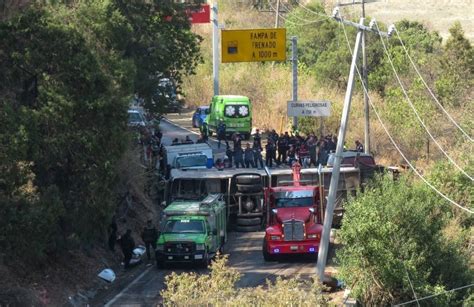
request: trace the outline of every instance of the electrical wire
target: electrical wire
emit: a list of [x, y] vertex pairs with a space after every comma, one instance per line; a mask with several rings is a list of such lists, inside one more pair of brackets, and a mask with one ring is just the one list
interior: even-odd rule
[[332, 20], [334, 20], [331, 17], [325, 14], [323, 14], [308, 8], [308, 7], [303, 4], [299, 3], [301, 2], [297, 0], [295, 2], [301, 7], [307, 11], [315, 15], [326, 18]]
[[[375, 114], [383, 129], [389, 138], [391, 142], [399, 153], [415, 174], [426, 184], [439, 195], [453, 205], [459, 208], [464, 211], [468, 212], [472, 214], [474, 211], [462, 206], [444, 194], [431, 184], [413, 165], [408, 159], [400, 148], [397, 144], [385, 125], [382, 120], [379, 113], [376, 108], [363, 81], [363, 79], [358, 67], [356, 65], [356, 70], [362, 85], [363, 89], [367, 96], [370, 104]], [[353, 54], [344, 24], [341, 22], [344, 33], [349, 50], [351, 54]]]
[[420, 72], [409, 53], [403, 41], [402, 40], [397, 28], [395, 27], [394, 26], [395, 31], [400, 42], [402, 47], [411, 63], [421, 80], [424, 85], [439, 107], [446, 115], [453, 124], [472, 142], [474, 141], [472, 137], [458, 124], [446, 110], [439, 101], [422, 76]]
[[415, 114], [418, 120], [433, 141], [440, 150], [453, 165], [467, 177], [472, 181], [474, 181], [474, 178], [472, 177], [463, 170], [448, 154], [441, 146], [434, 136], [431, 133], [416, 109], [411, 100], [396, 70], [393, 62], [389, 52], [380, 32], [380, 30], [377, 22], [375, 22], [375, 25], [384, 49], [385, 53], [387, 56], [390, 63], [391, 67], [400, 86], [409, 105]]
[[[281, 18], [287, 23], [297, 26], [305, 26], [313, 24], [318, 22], [322, 20], [316, 20], [312, 21], [304, 19], [295, 15], [293, 16], [296, 18], [304, 22], [305, 23], [298, 23], [288, 19], [288, 18], [283, 17], [280, 13], [281, 12], [277, 12], [278, 16]], [[275, 11], [276, 13], [276, 8], [273, 6], [271, 2], [268, 2], [271, 9]]]
[[410, 304], [416, 301], [419, 301], [431, 298], [445, 294], [452, 292], [453, 292], [467, 288], [473, 287], [474, 286], [474, 282], [473, 284], [471, 284], [463, 286], [449, 290], [445, 291], [441, 293], [434, 294], [414, 300], [409, 301], [399, 304], [394, 305], [394, 307], [404, 306], [405, 305]]
[[408, 278], [408, 279], [411, 289], [416, 301], [418, 307], [420, 307], [419, 301], [415, 292], [410, 276], [408, 270], [406, 268], [405, 264], [402, 262], [403, 265]]

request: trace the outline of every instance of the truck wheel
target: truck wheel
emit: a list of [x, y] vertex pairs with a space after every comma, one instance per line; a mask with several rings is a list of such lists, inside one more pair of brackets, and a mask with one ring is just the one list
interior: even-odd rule
[[243, 193], [256, 193], [261, 192], [263, 188], [261, 183], [258, 184], [237, 184], [237, 191]]
[[261, 184], [261, 177], [257, 175], [242, 175], [234, 177], [237, 184], [243, 184], [250, 185]]
[[262, 222], [261, 218], [259, 217], [255, 217], [257, 218], [237, 218], [237, 222], [236, 220], [237, 225], [242, 226], [251, 226], [256, 225], [260, 226]]
[[261, 230], [261, 225], [243, 226], [237, 225], [235, 228], [236, 231], [241, 232], [257, 232]]
[[267, 246], [266, 242], [264, 239], [262, 250], [263, 257], [266, 263], [267, 262], [274, 261], [276, 260], [274, 255], [272, 255], [269, 253], [268, 253], [266, 248]]

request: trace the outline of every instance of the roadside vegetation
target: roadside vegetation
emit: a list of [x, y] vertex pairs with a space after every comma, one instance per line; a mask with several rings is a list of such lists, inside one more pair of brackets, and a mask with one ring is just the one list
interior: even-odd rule
[[322, 306], [327, 304], [327, 298], [322, 295], [322, 286], [316, 280], [310, 281], [301, 280], [297, 277], [289, 279], [284, 279], [278, 278], [273, 282], [267, 280], [266, 286], [262, 286], [245, 288], [238, 288], [236, 285], [242, 275], [235, 269], [227, 266], [227, 256], [219, 256], [216, 260], [212, 262], [209, 274], [198, 275], [194, 273], [183, 273], [179, 274], [173, 273], [166, 277], [166, 284], [167, 288], [161, 292], [164, 306], [263, 306], [267, 307], [276, 306]]
[[131, 141], [127, 127], [127, 109], [134, 93], [144, 99], [146, 108], [157, 112], [165, 106], [161, 103], [154, 104], [152, 98], [160, 78], [166, 76], [179, 81], [182, 75], [190, 74], [200, 60], [199, 47], [200, 38], [191, 32], [189, 23], [182, 6], [169, 2], [93, 0], [89, 1], [46, 1], [32, 1], [20, 7], [7, 7], [15, 3], [2, 5], [2, 9], [10, 13], [0, 21], [0, 189], [0, 251], [2, 264], [41, 267], [50, 258], [83, 248], [91, 248], [106, 241], [106, 231], [122, 191], [118, 191], [121, 174], [119, 164]]

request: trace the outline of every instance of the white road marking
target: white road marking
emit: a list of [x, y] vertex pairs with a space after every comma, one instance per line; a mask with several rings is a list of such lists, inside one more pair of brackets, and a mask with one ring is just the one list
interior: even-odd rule
[[134, 284], [138, 283], [139, 280], [149, 272], [152, 267], [149, 267], [144, 271], [134, 280], [126, 287], [112, 299], [106, 304], [103, 306], [108, 307], [112, 306], [113, 303], [123, 296], [125, 292], [129, 290]]

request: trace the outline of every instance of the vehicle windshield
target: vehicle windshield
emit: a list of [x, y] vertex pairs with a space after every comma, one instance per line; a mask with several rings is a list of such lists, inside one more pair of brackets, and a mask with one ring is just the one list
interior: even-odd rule
[[137, 122], [141, 122], [142, 120], [142, 119], [139, 113], [137, 112], [129, 112], [128, 115], [128, 119], [129, 123]]
[[180, 220], [173, 220], [167, 221], [163, 232], [166, 233], [204, 233], [204, 225], [203, 221], [199, 220], [193, 220], [184, 219]]
[[179, 170], [181, 168], [196, 167], [201, 166], [199, 167], [206, 166], [207, 164], [207, 156], [203, 155], [188, 155], [190, 156], [186, 156], [178, 157], [176, 160], [176, 166]]
[[240, 105], [236, 104], [234, 105], [226, 105], [224, 108], [224, 114], [226, 117], [235, 118], [241, 118], [249, 116], [249, 106], [247, 105]]
[[198, 179], [180, 179], [173, 181], [173, 185], [171, 193], [172, 199], [177, 200], [181, 199], [182, 200], [200, 200], [204, 198], [207, 194], [206, 185], [204, 180]]
[[311, 197], [303, 197], [301, 198], [276, 198], [275, 200], [275, 204], [277, 208], [282, 208], [301, 207], [309, 207], [313, 205], [313, 198]]

